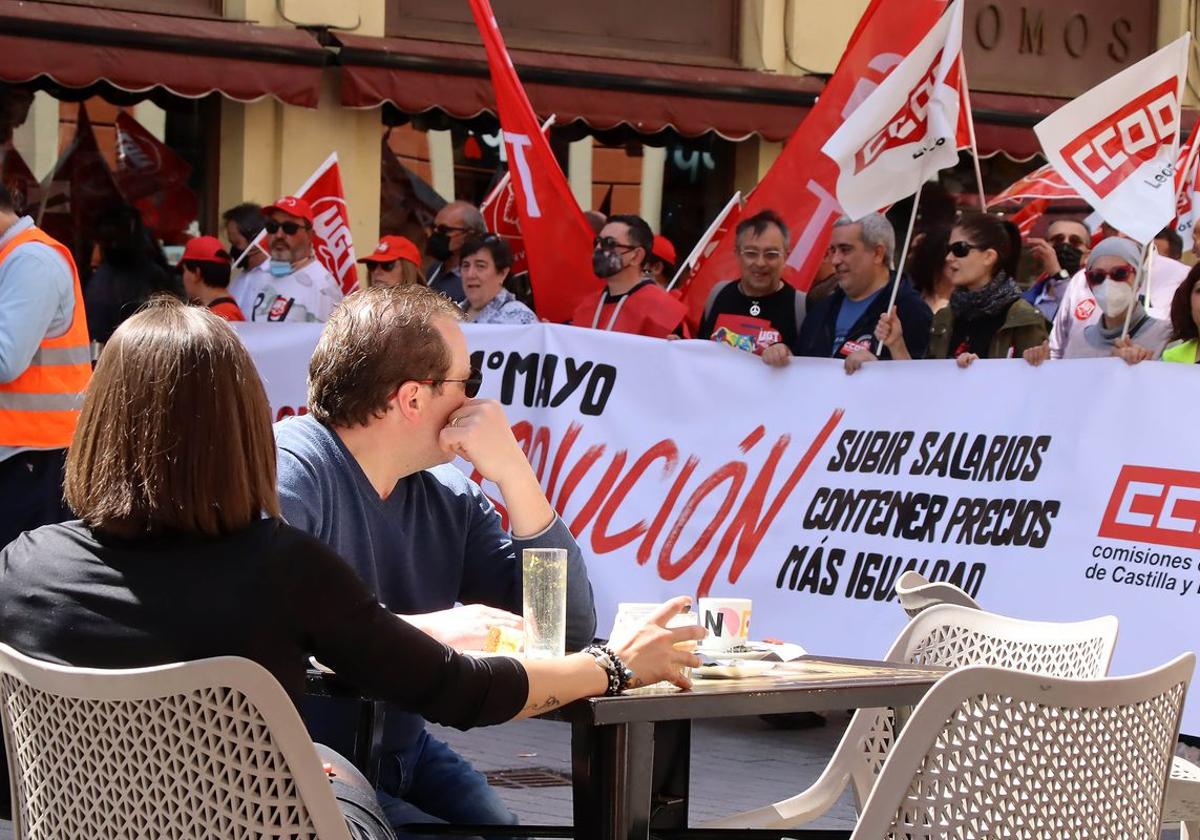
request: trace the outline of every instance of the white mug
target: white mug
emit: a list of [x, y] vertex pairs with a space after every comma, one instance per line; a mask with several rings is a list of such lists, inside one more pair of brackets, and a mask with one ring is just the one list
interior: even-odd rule
[[750, 599], [712, 597], [699, 599], [699, 614], [701, 626], [708, 632], [702, 644], [705, 650], [723, 651], [745, 645], [749, 637], [749, 627], [752, 603]]

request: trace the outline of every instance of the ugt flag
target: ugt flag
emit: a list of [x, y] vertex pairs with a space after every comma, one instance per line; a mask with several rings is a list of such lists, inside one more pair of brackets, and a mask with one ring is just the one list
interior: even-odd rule
[[958, 158], [956, 139], [962, 101], [960, 64], [963, 5], [961, 0], [953, 5], [906, 57], [829, 139], [821, 150], [838, 165], [837, 198], [848, 216], [858, 219], [911, 194], [934, 172], [956, 165]]
[[[333, 152], [314, 172], [293, 195], [307, 202], [311, 207], [314, 217], [312, 235], [313, 255], [337, 280], [344, 293], [348, 293], [356, 286], [358, 278], [347, 206], [337, 153]], [[246, 250], [246, 254], [255, 246], [261, 245], [266, 235], [264, 229]]]
[[602, 285], [592, 271], [593, 232], [579, 207], [540, 127], [507, 51], [488, 0], [471, 0], [471, 9], [485, 47], [513, 184], [519, 228], [522, 234], [538, 316], [557, 323], [569, 320], [581, 299]]
[[1048, 161], [1109, 224], [1141, 243], [1147, 243], [1176, 216], [1175, 178], [1180, 134], [1181, 101], [1186, 78], [1190, 33], [1071, 101], [1034, 127]]

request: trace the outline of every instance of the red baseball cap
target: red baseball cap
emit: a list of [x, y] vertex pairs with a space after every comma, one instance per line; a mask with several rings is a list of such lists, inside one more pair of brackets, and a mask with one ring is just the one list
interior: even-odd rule
[[653, 241], [652, 254], [670, 265], [675, 266], [677, 257], [675, 249], [672, 243], [665, 237], [661, 235], [655, 235]]
[[212, 236], [202, 236], [191, 238], [187, 243], [181, 261], [214, 262], [212, 263], [230, 264], [231, 260], [230, 255], [220, 241]]
[[263, 208], [261, 212], [265, 215], [277, 210], [305, 220], [311, 225], [315, 219], [311, 207], [307, 201], [293, 196], [285, 196], [274, 203]]
[[382, 238], [374, 252], [357, 261], [363, 263], [380, 263], [398, 260], [406, 260], [419, 268], [421, 264], [421, 255], [416, 245], [406, 237], [393, 235], [389, 235]]

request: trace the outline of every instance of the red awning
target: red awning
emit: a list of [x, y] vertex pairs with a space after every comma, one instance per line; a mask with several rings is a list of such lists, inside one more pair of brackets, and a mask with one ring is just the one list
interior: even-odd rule
[[291, 28], [260, 26], [236, 21], [111, 10], [52, 3], [0, 0], [0, 82], [33, 84], [47, 89], [101, 93], [110, 88], [127, 95], [163, 92], [194, 99], [216, 92], [244, 103], [272, 95], [284, 103], [306, 107], [317, 107], [322, 69], [327, 64], [328, 54], [309, 33]]
[[[645, 135], [671, 129], [688, 138], [712, 131], [734, 142], [755, 134], [772, 141], [784, 141], [801, 121], [823, 84], [816, 77], [784, 76], [748, 70], [589, 57], [514, 49], [511, 54], [535, 111], [543, 117], [555, 113], [559, 126], [579, 120], [598, 131], [625, 126]], [[397, 38], [373, 38], [335, 33], [341, 45], [341, 100], [346, 107], [371, 108], [388, 102], [410, 115], [437, 109], [462, 120], [495, 110], [495, 101], [482, 46]]]

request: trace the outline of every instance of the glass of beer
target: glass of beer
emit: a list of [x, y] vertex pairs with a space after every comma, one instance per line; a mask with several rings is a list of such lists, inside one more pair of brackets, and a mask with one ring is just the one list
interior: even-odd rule
[[566, 549], [523, 549], [523, 614], [525, 639], [524, 654], [527, 659], [541, 659], [565, 656], [565, 630], [567, 553]]

